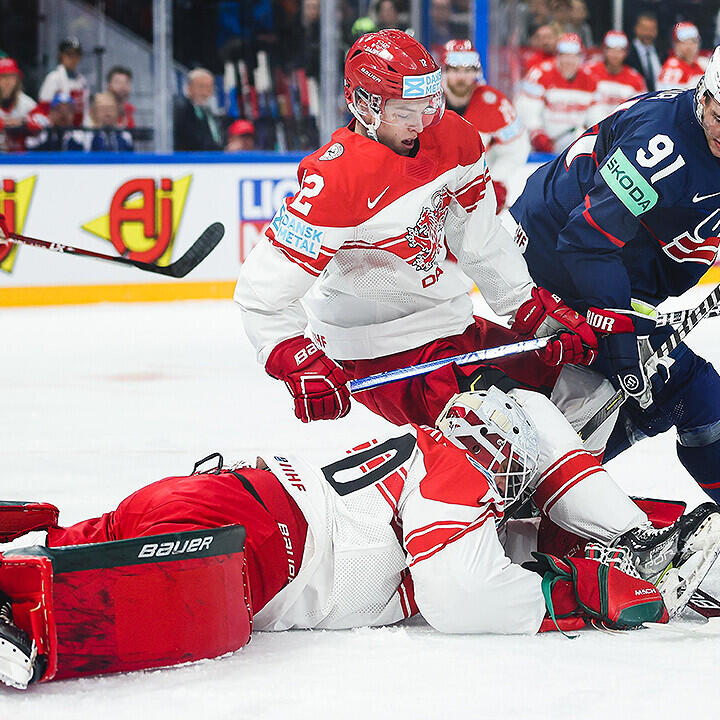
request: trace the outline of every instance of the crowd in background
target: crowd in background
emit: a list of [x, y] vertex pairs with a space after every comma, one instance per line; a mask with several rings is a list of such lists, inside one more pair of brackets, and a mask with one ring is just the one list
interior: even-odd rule
[[[201, 6], [191, 0], [178, 0], [187, 10], [175, 27], [175, 36], [184, 35], [184, 23], [196, 23], [194, 40], [190, 46], [177, 41], [175, 51], [192, 68], [174, 102], [174, 148], [181, 151], [310, 150], [320, 145], [317, 125], [320, 64], [320, 0], [270, 0], [213, 2], [212, 33], [197, 24]], [[665, 7], [651, 1], [644, 2], [623, 33], [607, 33], [590, 15], [585, 0], [525, 0], [514, 4], [499, 2], [500, 9], [512, 7], [512, 16], [498, 22], [505, 48], [513, 47], [513, 60], [507, 65], [519, 68], [508, 87], [502, 88], [516, 105], [520, 121], [529, 129], [533, 149], [556, 153], [583, 129], [624, 99], [647, 89], [690, 86], [702, 71], [704, 60], [716, 41], [714, 29], [703, 28], [703, 38], [679, 2], [672, 34], [662, 32], [657, 16], [646, 8]], [[138, 136], [131, 99], [133, 78], [131, 70], [116, 64], [105, 74], [104, 85], [91, 94], [89, 81], [77, 70], [84, 51], [76, 37], [67, 37], [58, 45], [57, 64], [38, 85], [37, 93], [27, 94], [23, 88], [23, 72], [17, 61], [0, 50], [0, 152], [32, 150], [95, 151], [133, 151]], [[339, 68], [348, 48], [360, 35], [387, 27], [411, 31], [409, 0], [338, 0]], [[433, 55], [442, 63], [444, 47], [450, 40], [468, 38], [471, 26], [471, 0], [429, 0], [427, 41]], [[147, 35], [151, 15], [137, 11], [127, 17], [136, 32]], [[563, 94], [583, 98], [569, 114]], [[107, 5], [108, 14], [121, 10], [110, 1]]]

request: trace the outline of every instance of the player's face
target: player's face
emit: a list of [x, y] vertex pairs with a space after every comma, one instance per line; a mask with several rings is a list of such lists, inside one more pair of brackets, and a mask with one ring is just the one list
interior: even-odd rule
[[645, 45], [654, 43], [658, 33], [658, 27], [656, 21], [648, 17], [643, 17], [638, 19], [635, 29], [635, 36]]
[[14, 73], [9, 73], [0, 75], [0, 99], [10, 98], [15, 89], [15, 88], [18, 83], [18, 75]]
[[679, 41], [674, 44], [674, 51], [677, 57], [685, 62], [692, 63], [696, 60], [699, 53], [699, 42], [693, 38], [689, 40]]
[[378, 140], [398, 154], [409, 155], [413, 148], [416, 140], [427, 124], [426, 120], [429, 116], [432, 105], [427, 98], [409, 99], [387, 99], [382, 115], [382, 120], [377, 130]]
[[703, 120], [702, 125], [710, 151], [715, 157], [720, 158], [720, 104], [713, 98], [707, 96], [702, 99], [703, 109]]
[[605, 48], [605, 60], [608, 67], [612, 72], [618, 72], [622, 67], [627, 54], [627, 50], [623, 48]]
[[577, 73], [581, 64], [581, 56], [577, 54], [563, 53], [558, 55], [556, 61], [558, 70], [563, 77], [569, 80], [573, 78]]
[[469, 95], [474, 88], [477, 76], [477, 69], [472, 67], [447, 67], [444, 72], [445, 77], [449, 91], [455, 95], [462, 97]]

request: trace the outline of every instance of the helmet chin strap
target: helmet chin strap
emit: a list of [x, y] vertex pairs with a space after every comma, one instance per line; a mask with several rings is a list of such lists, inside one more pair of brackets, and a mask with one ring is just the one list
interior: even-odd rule
[[348, 103], [348, 108], [357, 121], [367, 130], [368, 136], [371, 139], [379, 142], [377, 135], [377, 130], [381, 122], [380, 116], [376, 115], [373, 124], [368, 124], [363, 118], [357, 109], [354, 103]]

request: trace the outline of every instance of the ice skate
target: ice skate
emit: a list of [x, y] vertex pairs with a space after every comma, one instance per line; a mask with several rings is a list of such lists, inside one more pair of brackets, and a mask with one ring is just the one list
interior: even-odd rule
[[33, 679], [37, 649], [35, 644], [24, 631], [17, 627], [13, 620], [12, 608], [10, 600], [4, 593], [0, 592], [0, 681], [9, 686], [20, 689], [26, 689], [28, 685]]

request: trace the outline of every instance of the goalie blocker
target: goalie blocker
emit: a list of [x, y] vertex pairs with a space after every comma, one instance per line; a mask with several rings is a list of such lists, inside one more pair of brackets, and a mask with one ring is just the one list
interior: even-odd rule
[[[168, 666], [216, 656], [237, 650], [248, 642], [253, 628], [244, 549], [245, 529], [239, 525], [166, 534], [110, 542], [54, 548], [36, 546], [0, 552], [0, 586], [12, 599], [12, 621], [26, 637], [29, 657], [21, 657], [22, 653], [0, 654], [0, 675], [6, 683], [22, 688], [32, 682]], [[4, 520], [14, 520], [19, 531], [25, 518], [31, 530], [38, 515], [57, 516], [53, 506], [37, 504], [12, 504], [0, 509]], [[4, 612], [0, 595], [0, 616]]]

